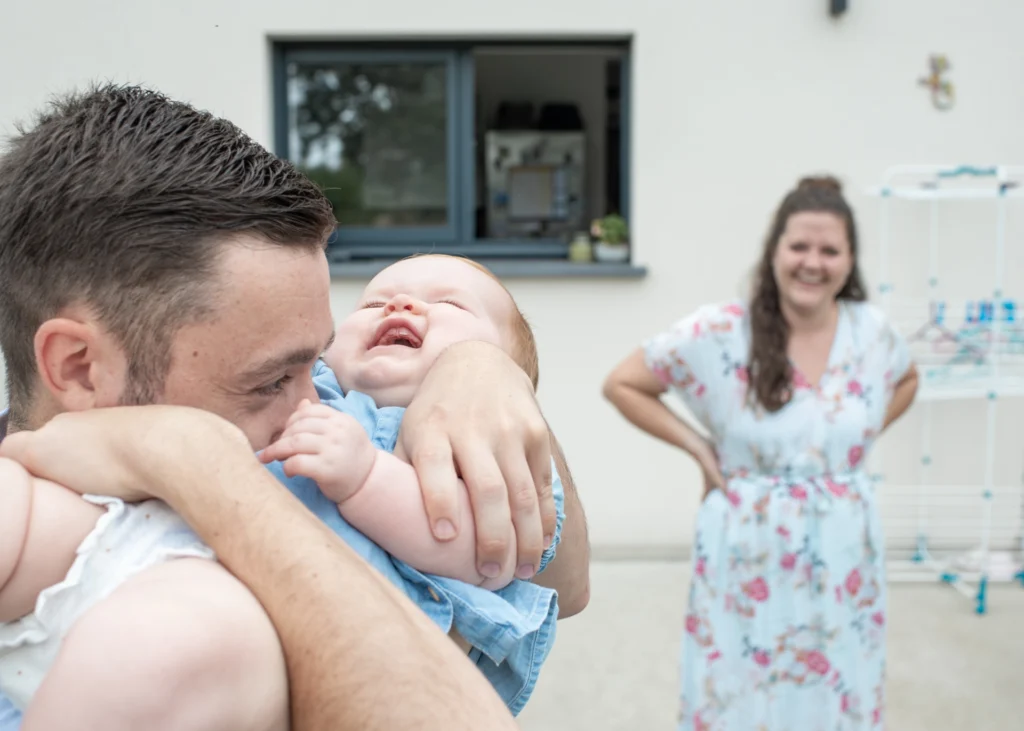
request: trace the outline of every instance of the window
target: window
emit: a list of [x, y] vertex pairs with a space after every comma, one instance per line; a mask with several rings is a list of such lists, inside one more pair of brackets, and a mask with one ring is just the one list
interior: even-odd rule
[[613, 212], [628, 218], [626, 107], [629, 57], [627, 44], [549, 43], [542, 45], [524, 43], [392, 46], [352, 43], [279, 44], [275, 49], [275, 151], [293, 162], [321, 186], [332, 203], [339, 223], [329, 251], [333, 260], [389, 259], [424, 251], [464, 254], [480, 258], [565, 259], [572, 236], [589, 231], [591, 219]]

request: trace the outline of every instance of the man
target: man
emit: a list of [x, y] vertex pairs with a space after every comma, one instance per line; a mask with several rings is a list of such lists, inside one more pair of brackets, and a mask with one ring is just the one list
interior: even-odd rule
[[[0, 454], [18, 459], [33, 472], [82, 492], [163, 499], [179, 512], [258, 599], [275, 625], [287, 661], [294, 729], [512, 728], [510, 716], [485, 680], [416, 606], [379, 576], [277, 483], [252, 455], [275, 439], [302, 398], [316, 398], [309, 371], [333, 335], [324, 243], [334, 223], [329, 204], [311, 182], [223, 121], [139, 88], [106, 87], [59, 101], [0, 158], [0, 346], [7, 362], [10, 416]], [[499, 560], [514, 532], [520, 565], [536, 565], [554, 523], [550, 470], [551, 440], [526, 377], [502, 351], [482, 343], [463, 343], [442, 354], [406, 413], [400, 439], [419, 475], [438, 540], [451, 539], [461, 527], [454, 520], [456, 465], [472, 496], [482, 574]], [[588, 598], [584, 518], [559, 449], [553, 449], [566, 492], [566, 521], [558, 557], [536, 581], [557, 588], [564, 616], [580, 610]], [[182, 690], [154, 688], [155, 702], [187, 703]], [[67, 638], [88, 648], [87, 631]]]

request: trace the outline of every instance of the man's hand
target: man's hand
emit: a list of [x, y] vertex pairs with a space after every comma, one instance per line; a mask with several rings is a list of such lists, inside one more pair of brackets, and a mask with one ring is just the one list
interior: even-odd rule
[[304, 400], [289, 420], [280, 438], [264, 450], [259, 456], [261, 462], [282, 461], [285, 474], [289, 476], [301, 475], [316, 481], [322, 492], [335, 502], [341, 503], [353, 496], [367, 481], [379, 453], [374, 447], [360, 424], [351, 416], [319, 403], [313, 404]]
[[243, 433], [232, 424], [208, 412], [184, 407], [155, 405], [105, 408], [57, 415], [37, 431], [22, 431], [7, 436], [0, 444], [0, 455], [19, 462], [31, 473], [80, 493], [113, 496], [132, 502], [154, 497], [173, 503], [173, 485], [164, 478], [185, 455], [200, 461], [206, 453], [223, 459], [234, 453], [252, 455], [252, 450]]
[[486, 343], [471, 341], [452, 345], [437, 359], [405, 414], [399, 437], [401, 445], [417, 472], [422, 486], [426, 508], [436, 539], [444, 541], [452, 539], [460, 529], [457, 519], [457, 477], [461, 476], [469, 491], [476, 524], [478, 566], [482, 576], [497, 577], [514, 528], [518, 551], [516, 576], [527, 579], [536, 572], [544, 548], [553, 537], [557, 518], [551, 491], [551, 452], [548, 427], [539, 410], [531, 384], [523, 371], [501, 349]]

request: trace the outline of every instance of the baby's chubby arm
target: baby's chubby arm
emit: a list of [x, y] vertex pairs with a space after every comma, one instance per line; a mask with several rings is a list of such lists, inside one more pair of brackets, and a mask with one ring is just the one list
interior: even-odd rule
[[423, 501], [421, 488], [415, 469], [396, 455], [375, 448], [363, 429], [355, 419], [326, 405], [304, 402], [292, 417], [281, 437], [259, 455], [262, 462], [282, 461], [285, 474], [289, 476], [301, 475], [316, 481], [325, 495], [338, 504], [341, 515], [357, 529], [393, 556], [424, 572], [457, 579], [492, 590], [504, 587], [514, 578], [516, 549], [514, 540], [509, 547], [499, 575], [491, 580], [478, 572], [476, 562], [476, 539], [469, 495], [463, 483], [459, 482], [458, 503], [460, 525], [467, 526], [451, 541], [441, 542], [434, 539]]
[[32, 486], [28, 473], [17, 463], [7, 459], [0, 459], [0, 622], [15, 620], [13, 591], [8, 591], [9, 585], [14, 583], [12, 579], [20, 562], [27, 538], [32, 506]]
[[102, 509], [85, 501], [78, 495], [57, 484], [33, 477], [17, 462], [0, 457], [0, 622], [9, 622], [29, 614], [33, 609], [39, 592], [63, 579], [73, 563], [76, 549], [96, 524]]

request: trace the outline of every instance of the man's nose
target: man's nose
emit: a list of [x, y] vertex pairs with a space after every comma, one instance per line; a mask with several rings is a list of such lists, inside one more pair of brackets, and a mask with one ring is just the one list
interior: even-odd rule
[[313, 379], [311, 374], [307, 374], [303, 376], [295, 406], [297, 406], [303, 399], [307, 399], [313, 403], [319, 402], [319, 396], [316, 390]]

